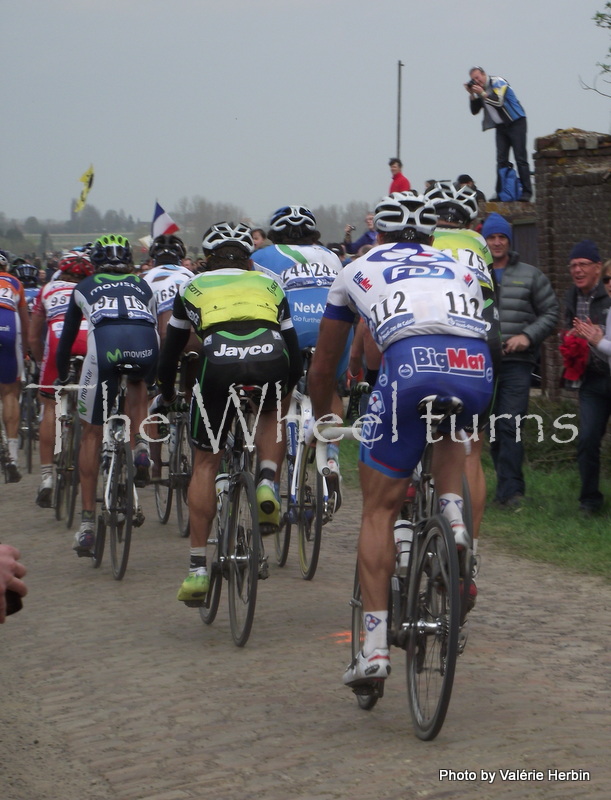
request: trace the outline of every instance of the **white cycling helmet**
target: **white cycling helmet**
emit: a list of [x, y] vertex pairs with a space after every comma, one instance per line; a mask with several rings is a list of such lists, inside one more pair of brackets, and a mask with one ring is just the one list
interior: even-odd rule
[[377, 230], [383, 233], [398, 232], [409, 229], [426, 236], [431, 236], [436, 228], [438, 218], [434, 207], [421, 195], [414, 194], [410, 192], [395, 192], [381, 200], [375, 208], [374, 225]]
[[246, 256], [250, 256], [254, 250], [254, 242], [252, 236], [251, 229], [243, 223], [223, 222], [212, 225], [204, 235], [202, 242], [202, 248], [205, 254], [209, 254], [218, 248], [224, 245], [237, 245], [243, 249]]
[[475, 219], [478, 213], [478, 205], [475, 188], [465, 185], [457, 187], [451, 182], [443, 181], [434, 184], [424, 195], [425, 199], [434, 206], [436, 212], [443, 221], [465, 224]]

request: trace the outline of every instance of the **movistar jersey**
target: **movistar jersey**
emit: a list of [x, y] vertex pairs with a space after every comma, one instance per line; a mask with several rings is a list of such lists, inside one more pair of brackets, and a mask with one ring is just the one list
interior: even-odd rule
[[342, 269], [341, 262], [335, 254], [321, 245], [283, 245], [269, 246], [256, 251], [252, 257], [256, 264], [274, 272], [279, 278], [288, 300], [291, 314], [301, 348], [315, 346], [318, 336], [318, 332], [329, 289]]
[[90, 330], [101, 324], [113, 321], [129, 322], [156, 323], [156, 305], [152, 289], [142, 277], [133, 274], [119, 275], [101, 272], [80, 281], [72, 294], [66, 316], [66, 326], [77, 316], [79, 322], [82, 314], [88, 321]]
[[449, 256], [429, 246], [404, 242], [384, 244], [376, 247], [344, 268], [335, 281], [329, 293], [325, 317], [352, 322], [357, 313], [364, 317], [373, 336], [382, 351], [391, 344], [404, 337], [441, 334], [485, 339], [489, 325], [483, 317], [484, 303], [480, 282], [486, 278], [478, 267], [461, 264]]
[[179, 328], [187, 328], [192, 325], [197, 335], [202, 339], [207, 330], [213, 327], [217, 329], [224, 324], [240, 323], [249, 321], [266, 323], [284, 330], [293, 327], [286, 297], [278, 281], [261, 272], [244, 270], [237, 268], [226, 268], [198, 274], [188, 282], [181, 285], [175, 300], [169, 325]]
[[[147, 327], [156, 331], [156, 306], [152, 289], [140, 276], [132, 274], [119, 275], [101, 272], [88, 277], [79, 282], [71, 295], [57, 352], [57, 366], [60, 379], [64, 379], [68, 371], [71, 345], [76, 338], [82, 319], [86, 319], [88, 323], [88, 351], [93, 352], [96, 348], [96, 330], [112, 325], [117, 326], [131, 325], [135, 327]], [[128, 340], [121, 343], [125, 348], [129, 348], [133, 343]], [[132, 349], [124, 351], [131, 358]]]

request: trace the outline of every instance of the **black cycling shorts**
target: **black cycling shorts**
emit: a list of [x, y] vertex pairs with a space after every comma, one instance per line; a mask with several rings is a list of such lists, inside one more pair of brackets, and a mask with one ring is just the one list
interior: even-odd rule
[[289, 371], [289, 357], [283, 337], [279, 331], [258, 326], [254, 331], [232, 332], [221, 330], [206, 335], [203, 341], [201, 361], [201, 370], [191, 403], [191, 434], [194, 445], [199, 449], [215, 451], [224, 445], [227, 433], [236, 413], [236, 405], [232, 398], [231, 387], [236, 384], [268, 386], [262, 405], [263, 411], [275, 408], [278, 402], [278, 396], [285, 397]]

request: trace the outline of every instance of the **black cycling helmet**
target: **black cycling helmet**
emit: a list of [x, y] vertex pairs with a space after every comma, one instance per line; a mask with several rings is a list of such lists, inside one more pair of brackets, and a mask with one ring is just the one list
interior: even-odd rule
[[291, 205], [279, 208], [272, 215], [270, 221], [270, 232], [291, 239], [297, 239], [316, 232], [316, 221], [313, 214], [307, 207], [300, 205]]
[[105, 270], [113, 272], [126, 273], [131, 272], [133, 264], [131, 247], [129, 241], [124, 237], [120, 235], [110, 234], [101, 237], [94, 242], [90, 255], [90, 259], [96, 271], [101, 271]]
[[14, 260], [21, 263], [14, 263], [10, 272], [17, 277], [25, 288], [36, 288], [39, 284], [39, 269], [35, 266], [29, 263], [25, 263], [23, 259], [18, 259]]
[[178, 236], [162, 234], [154, 239], [149, 249], [149, 256], [156, 261], [164, 257], [168, 258], [167, 262], [177, 263], [186, 257], [186, 249], [182, 240]]

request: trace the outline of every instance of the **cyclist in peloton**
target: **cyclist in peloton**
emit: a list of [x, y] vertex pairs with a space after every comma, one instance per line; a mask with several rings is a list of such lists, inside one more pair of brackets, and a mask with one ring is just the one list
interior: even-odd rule
[[11, 271], [20, 281], [23, 285], [28, 309], [31, 313], [35, 301], [40, 291], [39, 270], [35, 265], [26, 262], [22, 257], [14, 259]]
[[180, 286], [193, 278], [193, 272], [183, 265], [182, 261], [186, 258], [186, 249], [182, 240], [178, 236], [164, 234], [157, 237], [153, 240], [149, 250], [149, 256], [152, 260], [153, 266], [142, 273], [142, 277], [151, 287], [154, 293], [157, 305], [158, 324], [160, 339], [160, 347], [164, 343], [167, 324], [172, 314], [174, 299]]
[[[149, 256], [153, 265], [142, 273], [142, 277], [151, 287], [154, 293], [157, 305], [158, 328], [160, 339], [160, 350], [165, 340], [167, 325], [171, 317], [174, 300], [180, 286], [193, 278], [193, 272], [183, 265], [186, 255], [186, 247], [178, 236], [162, 234], [154, 239], [149, 249]], [[154, 440], [151, 444], [151, 454], [153, 463], [151, 471], [153, 480], [161, 478], [161, 443]], [[189, 389], [188, 399], [190, 399], [190, 388], [193, 384], [196, 375], [197, 363], [190, 365], [185, 384]], [[199, 341], [193, 331], [184, 350], [199, 351]], [[152, 434], [152, 439], [161, 439], [161, 433], [158, 427]]]
[[[279, 505], [273, 486], [281, 446], [276, 441], [277, 411], [276, 385], [280, 385], [283, 399], [289, 395], [301, 375], [302, 360], [286, 297], [274, 277], [254, 270], [250, 257], [255, 247], [247, 225], [222, 222], [211, 227], [204, 235], [202, 245], [206, 260], [205, 271], [180, 287], [168, 327], [158, 373], [161, 394], [150, 408], [162, 411], [175, 401], [175, 383], [177, 362], [192, 327], [202, 341], [201, 369], [198, 381], [204, 406], [202, 410], [195, 395], [191, 402], [191, 436], [195, 449], [188, 497], [190, 516], [190, 571], [180, 588], [177, 599], [190, 605], [201, 604], [209, 587], [206, 560], [206, 544], [216, 512], [215, 479], [228, 429], [236, 412], [230, 398], [231, 386], [239, 383], [267, 387], [255, 435], [260, 467], [257, 483], [257, 501], [262, 534], [273, 533], [279, 525]], [[214, 439], [208, 432], [205, 416]]]
[[23, 369], [23, 359], [27, 352], [27, 344], [29, 324], [29, 315], [23, 287], [17, 277], [9, 273], [10, 262], [6, 251], [0, 251], [0, 398], [2, 402], [2, 413], [8, 444], [10, 460], [7, 469], [7, 481], [14, 484], [22, 479], [18, 466], [18, 437], [20, 414], [20, 402], [21, 376]]
[[[427, 442], [427, 425], [416, 409], [419, 401], [430, 393], [461, 397], [465, 408], [456, 421], [458, 429], [487, 407], [492, 393], [492, 365], [486, 339], [488, 324], [482, 316], [483, 296], [476, 272], [431, 247], [438, 215], [422, 196], [396, 192], [380, 201], [375, 210], [375, 226], [379, 234], [377, 246], [344, 268], [330, 290], [311, 370], [310, 391], [317, 419], [330, 412], [336, 366], [356, 315], [363, 315], [383, 356], [380, 372], [369, 401], [368, 412], [375, 415], [363, 427], [359, 467], [363, 499], [363, 507], [358, 549], [359, 576], [362, 588], [365, 640], [361, 651], [345, 672], [343, 682], [351, 687], [372, 679], [384, 679], [391, 673], [387, 637], [387, 609], [389, 580], [395, 565], [393, 525], [402, 504], [411, 475]], [[461, 509], [462, 477], [465, 458], [465, 443], [445, 433], [435, 445], [441, 456], [436, 476], [440, 512], [450, 521], [458, 547], [467, 543]]]
[[94, 544], [96, 490], [104, 423], [106, 418], [111, 415], [120, 377], [117, 366], [123, 363], [137, 364], [139, 370], [129, 382], [125, 413], [130, 417], [130, 434], [134, 450], [135, 484], [141, 486], [148, 482], [150, 459], [148, 444], [138, 431], [147, 414], [147, 384], [154, 380], [159, 350], [159, 339], [156, 324], [156, 307], [152, 289], [140, 276], [134, 275], [130, 242], [123, 236], [112, 234], [98, 238], [89, 254], [96, 273], [78, 283], [71, 295], [57, 352], [57, 366], [60, 384], [67, 382], [72, 345], [78, 336], [83, 316], [88, 322], [87, 351], [81, 373], [78, 406], [83, 428], [79, 459], [82, 507], [82, 523], [75, 537], [73, 548], [79, 556], [91, 556]]
[[[485, 240], [480, 234], [470, 228], [478, 213], [476, 189], [466, 185], [456, 187], [452, 182], [436, 182], [425, 194], [425, 198], [432, 204], [439, 217], [434, 239], [433, 246], [461, 263], [475, 269], [481, 287], [484, 300], [483, 316], [489, 324], [487, 339], [496, 375], [502, 356], [500, 322], [498, 307], [498, 287], [492, 266], [492, 256]], [[490, 407], [479, 419], [477, 440], [472, 437], [472, 428], [465, 426], [471, 437], [471, 450], [466, 459], [465, 472], [469, 485], [472, 506], [473, 526], [473, 552], [476, 556], [480, 525], [484, 512], [486, 496], [486, 485], [481, 460], [484, 437], [483, 432], [488, 422]], [[473, 603], [478, 592], [473, 581], [470, 590]]]
[[[39, 431], [40, 460], [41, 464], [41, 481], [36, 500], [40, 507], [51, 507], [53, 486], [53, 463], [55, 432], [55, 383], [57, 378], [56, 353], [71, 295], [79, 281], [93, 274], [93, 266], [88, 256], [83, 252], [71, 251], [64, 255], [57, 264], [58, 276], [43, 286], [36, 299], [31, 313], [29, 343], [32, 356], [41, 365], [39, 383], [39, 394], [43, 410]], [[83, 318], [76, 338], [72, 346], [71, 355], [85, 355], [87, 350], [87, 319]]]
[[[320, 244], [314, 215], [306, 206], [293, 205], [280, 208], [272, 215], [267, 236], [272, 245], [256, 250], [253, 257], [255, 264], [270, 270], [280, 276], [288, 301], [300, 348], [315, 347], [328, 292], [336, 277], [342, 270], [342, 264], [336, 254]], [[331, 473], [328, 478], [329, 490], [336, 493], [335, 511], [339, 508], [341, 501], [339, 474], [339, 446], [332, 442], [327, 449], [328, 463]], [[337, 368], [337, 380], [341, 380], [348, 367], [351, 340], [349, 340]], [[343, 405], [339, 394], [335, 393], [333, 399], [333, 412], [343, 417]]]

